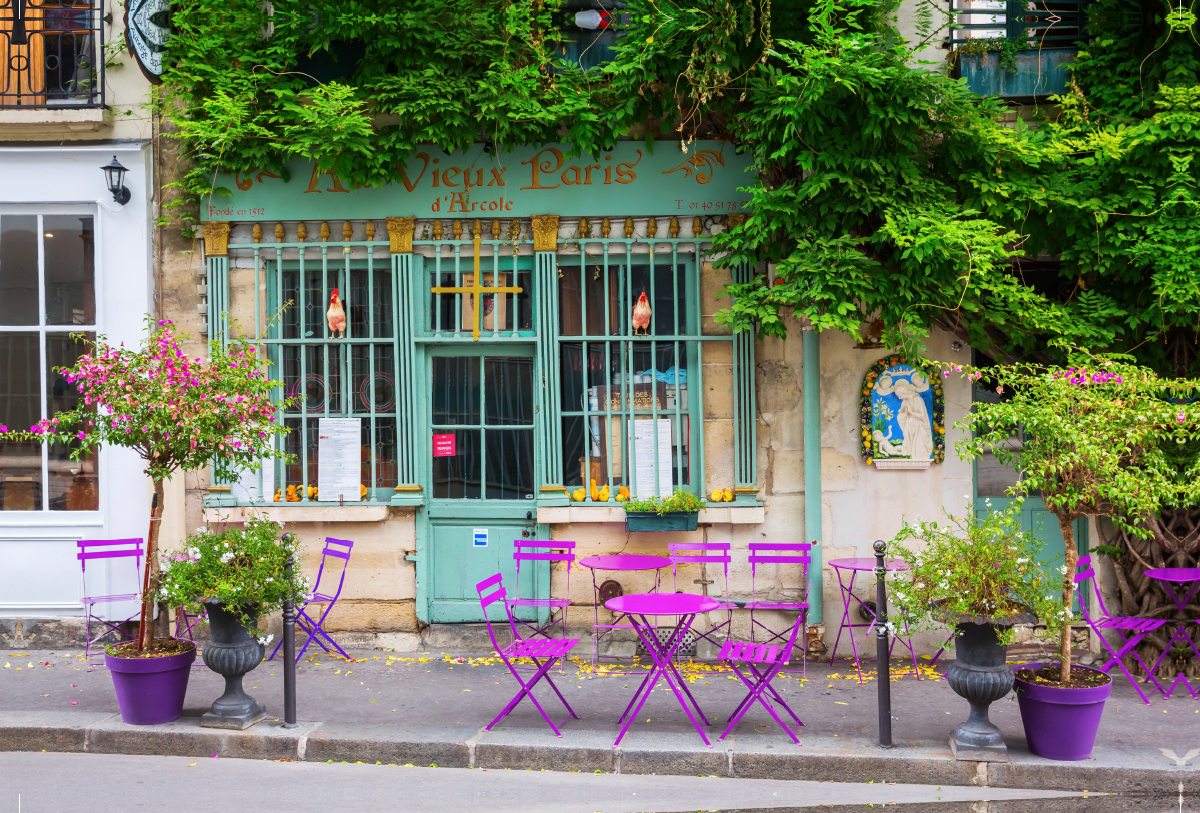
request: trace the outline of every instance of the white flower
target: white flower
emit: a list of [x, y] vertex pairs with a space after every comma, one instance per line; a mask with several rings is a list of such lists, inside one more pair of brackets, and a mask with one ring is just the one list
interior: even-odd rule
[[226, 551], [219, 558], [221, 563], [226, 564], [234, 557], [234, 553]]
[[1022, 558], [1024, 557], [1016, 559], [1016, 563], [1021, 564], [1023, 564], [1029, 562], [1029, 558]]
[[203, 534], [207, 533], [207, 527], [201, 526], [195, 529], [194, 533], [199, 534]]
[[1063, 575], [1067, 575], [1068, 569], [1065, 565], [1059, 568], [1059, 572]]
[[273, 577], [269, 577], [264, 580], [268, 583], [270, 583], [274, 581]]
[[916, 583], [915, 587], [918, 589], [922, 589], [925, 587], [924, 583]]
[[168, 559], [164, 559], [160, 565], [160, 571], [164, 574], [168, 573], [171, 567], [171, 561]]
[[269, 645], [273, 639], [273, 634], [264, 637], [260, 637], [257, 639], [260, 644], [264, 646]]
[[201, 558], [201, 550], [196, 547], [189, 547], [187, 550], [188, 557], [193, 560]]

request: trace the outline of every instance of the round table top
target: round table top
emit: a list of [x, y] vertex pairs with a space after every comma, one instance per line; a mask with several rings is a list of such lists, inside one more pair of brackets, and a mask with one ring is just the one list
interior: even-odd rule
[[653, 570], [668, 567], [672, 564], [668, 557], [649, 555], [618, 554], [587, 557], [579, 560], [580, 565], [587, 568], [617, 571]]
[[1200, 568], [1154, 568], [1144, 571], [1145, 575], [1158, 580], [1174, 582], [1183, 582], [1200, 581]]
[[613, 612], [640, 615], [688, 615], [714, 610], [721, 606], [719, 601], [713, 598], [695, 594], [679, 593], [648, 593], [644, 594], [632, 594], [616, 597], [607, 601], [604, 606]]
[[[854, 557], [830, 560], [827, 564], [832, 567], [857, 571], [873, 571], [876, 565], [876, 559], [872, 557]], [[895, 559], [884, 563], [888, 571], [906, 571], [908, 567], [904, 560]]]

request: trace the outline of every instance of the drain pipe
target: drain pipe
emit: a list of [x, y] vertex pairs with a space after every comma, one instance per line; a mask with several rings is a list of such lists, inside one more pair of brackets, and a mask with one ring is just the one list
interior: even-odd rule
[[811, 561], [808, 571], [807, 600], [810, 606], [807, 622], [812, 625], [823, 623], [823, 586], [822, 517], [820, 376], [820, 334], [809, 325], [803, 329], [803, 413], [805, 541], [813, 543], [810, 553]]

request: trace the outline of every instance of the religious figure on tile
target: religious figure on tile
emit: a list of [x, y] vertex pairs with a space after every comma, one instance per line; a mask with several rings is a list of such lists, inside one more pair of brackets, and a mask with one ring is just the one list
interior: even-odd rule
[[864, 457], [867, 461], [907, 459], [914, 461], [940, 461], [944, 453], [944, 401], [940, 382], [923, 360], [892, 356], [877, 362], [868, 373], [863, 383], [862, 436]]

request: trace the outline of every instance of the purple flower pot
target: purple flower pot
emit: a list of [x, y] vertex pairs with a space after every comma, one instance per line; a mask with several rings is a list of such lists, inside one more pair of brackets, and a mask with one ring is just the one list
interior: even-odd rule
[[106, 664], [112, 676], [120, 710], [125, 724], [148, 725], [174, 721], [181, 715], [192, 663], [196, 660], [195, 646], [189, 651], [165, 657], [153, 658], [120, 658], [105, 654]]
[[[1091, 688], [1067, 688], [1041, 685], [1027, 682], [1018, 677], [1014, 680], [1022, 721], [1030, 751], [1036, 755], [1052, 760], [1075, 761], [1089, 758], [1093, 749], [1105, 702], [1111, 691], [1111, 681], [1103, 686]], [[1017, 671], [1028, 669], [1035, 672], [1047, 663], [1034, 663], [1016, 667]], [[1100, 671], [1074, 664], [1072, 670]]]

